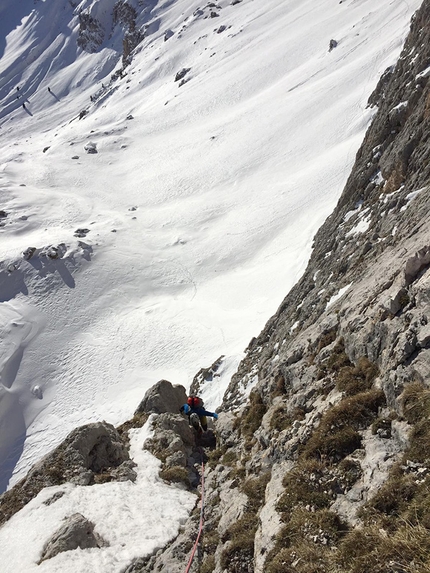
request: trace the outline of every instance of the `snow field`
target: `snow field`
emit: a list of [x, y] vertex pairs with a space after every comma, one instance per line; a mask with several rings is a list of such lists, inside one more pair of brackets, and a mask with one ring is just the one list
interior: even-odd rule
[[[166, 5], [153, 2], [146, 17], [152, 31], [138, 48], [125, 78], [109, 86], [109, 77], [118, 60], [114, 36], [94, 55], [76, 49], [77, 21], [67, 1], [59, 21], [49, 1], [36, 4], [43, 18], [34, 13], [18, 27], [11, 26], [0, 63], [4, 81], [0, 83], [2, 151], [0, 186], [8, 216], [1, 230], [0, 257], [9, 264], [19, 259], [24, 248], [66, 243], [68, 253], [59, 262], [22, 262], [16, 273], [2, 272], [0, 314], [9, 325], [8, 305], [14, 300], [23, 305], [22, 322], [31, 324], [33, 311], [40, 327], [16, 359], [9, 341], [11, 326], [3, 329], [4, 362], [16, 365], [13, 381], [0, 395], [0, 428], [6, 456], [0, 481], [3, 488], [16, 482], [34, 461], [60, 442], [74, 426], [103, 418], [115, 425], [130, 417], [147, 388], [163, 377], [188, 386], [197, 372], [224, 354], [229, 364], [236, 363], [251, 338], [258, 333], [303, 271], [311, 251], [312, 236], [336, 204], [373, 111], [364, 106], [383, 69], [395, 62], [417, 1], [393, 5], [389, 0], [332, 2], [246, 1], [234, 6], [222, 1], [218, 18], [205, 18], [192, 3], [179, 0]], [[210, 398], [219, 401], [232, 373], [227, 366]], [[29, 97], [28, 114], [14, 102], [16, 84]], [[31, 50], [40, 38], [50, 37], [49, 46], [28, 62]], [[185, 67], [191, 68], [183, 87], [174, 81], [176, 72]], [[6, 421], [11, 407], [20, 424], [13, 428]], [[98, 154], [86, 154], [84, 145], [95, 142]], [[76, 228], [90, 229], [84, 239], [74, 238]], [[43, 400], [30, 393], [35, 384], [42, 389]], [[12, 66], [20, 58], [28, 63], [21, 70]], [[329, 53], [329, 40], [336, 38], [338, 46]], [[175, 34], [164, 42], [164, 30], [171, 29]], [[89, 114], [77, 119], [84, 108]]]

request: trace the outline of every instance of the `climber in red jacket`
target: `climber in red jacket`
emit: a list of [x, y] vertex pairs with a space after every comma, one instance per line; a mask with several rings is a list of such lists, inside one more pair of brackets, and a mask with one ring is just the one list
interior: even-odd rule
[[206, 432], [207, 430], [207, 416], [212, 417], [216, 420], [218, 419], [218, 414], [205, 410], [203, 406], [203, 401], [201, 398], [194, 396], [190, 396], [187, 401], [187, 403], [180, 407], [180, 412], [188, 416], [190, 424], [198, 431], [200, 427]]

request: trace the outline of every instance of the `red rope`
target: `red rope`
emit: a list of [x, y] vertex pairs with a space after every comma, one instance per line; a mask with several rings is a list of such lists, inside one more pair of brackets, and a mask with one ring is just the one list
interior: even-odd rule
[[199, 528], [196, 540], [191, 554], [186, 568], [185, 573], [189, 573], [199, 541], [203, 529], [204, 519], [204, 464], [202, 460], [202, 466], [201, 473], [202, 471], [201, 480], [201, 506], [200, 517]]

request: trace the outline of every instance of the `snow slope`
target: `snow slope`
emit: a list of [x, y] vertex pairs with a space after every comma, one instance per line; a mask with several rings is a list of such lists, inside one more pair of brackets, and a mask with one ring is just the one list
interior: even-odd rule
[[[150, 419], [144, 429], [132, 430], [130, 453], [136, 464], [137, 478], [135, 482], [113, 482], [90, 486], [74, 486], [70, 484], [46, 488], [34, 499], [0, 529], [0, 545], [3, 549], [2, 562], [2, 572], [7, 573], [15, 572], [74, 573], [123, 571], [133, 558], [140, 557], [162, 547], [177, 534], [179, 524], [185, 521], [196, 502], [196, 496], [189, 492], [169, 486], [156, 476], [162, 463], [148, 452], [142, 450], [142, 444], [151, 434]], [[79, 512], [96, 525], [95, 531], [108, 543], [107, 547], [63, 552], [50, 559], [38, 564], [46, 541], [61, 527], [63, 519]]]
[[[34, 461], [60, 442], [74, 426], [103, 418], [115, 425], [130, 417], [147, 388], [162, 377], [188, 386], [196, 372], [223, 354], [228, 357], [218, 384], [223, 389], [250, 338], [259, 332], [304, 269], [311, 250], [312, 236], [336, 204], [373, 111], [365, 103], [385, 67], [395, 63], [418, 1], [312, 0], [246, 0], [233, 6], [222, 0], [215, 9], [187, 0], [133, 2], [139, 12], [138, 25], [146, 27], [146, 34], [123, 78], [111, 82], [111, 74], [121, 67], [121, 36], [117, 25], [111, 34], [113, 1], [23, 0], [18, 3], [7, 0], [0, 7], [0, 78], [1, 190], [0, 249], [0, 491], [20, 478]], [[88, 53], [77, 47], [79, 9], [101, 14], [106, 33], [96, 53]], [[214, 408], [222, 393], [211, 391], [207, 407]], [[184, 68], [190, 68], [181, 87], [174, 75]], [[28, 262], [21, 257], [29, 246], [38, 250]], [[61, 245], [58, 259], [49, 258], [49, 247]], [[329, 52], [329, 40], [336, 39], [339, 45]], [[87, 229], [78, 238], [76, 229]]]

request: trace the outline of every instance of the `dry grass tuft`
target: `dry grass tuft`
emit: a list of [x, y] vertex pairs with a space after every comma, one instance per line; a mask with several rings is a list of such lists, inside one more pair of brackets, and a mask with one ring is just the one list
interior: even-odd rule
[[290, 414], [285, 406], [280, 406], [274, 411], [270, 421], [270, 427], [271, 431], [276, 430], [280, 432], [288, 428], [292, 425], [295, 420], [303, 420], [305, 416], [304, 410], [300, 408], [297, 408]]
[[221, 539], [226, 545], [221, 555], [221, 565], [222, 569], [234, 573], [244, 573], [252, 570], [254, 555], [254, 540], [258, 525], [258, 513], [260, 508], [264, 501], [266, 485], [270, 479], [270, 472], [265, 472], [259, 477], [246, 480], [242, 485], [242, 490], [248, 497], [248, 501], [243, 515], [240, 519], [230, 526]]
[[420, 525], [413, 526], [407, 522], [403, 522], [400, 528], [393, 534], [388, 535], [385, 531], [375, 527], [354, 530], [340, 543], [335, 559], [335, 563], [340, 571], [355, 573], [428, 573], [430, 569], [430, 537], [428, 529]]
[[266, 487], [270, 480], [271, 476], [271, 472], [264, 472], [258, 477], [249, 479], [242, 483], [241, 490], [246, 494], [248, 498], [247, 511], [252, 513], [256, 513], [260, 507], [264, 502], [265, 498], [265, 493]]
[[162, 479], [170, 483], [183, 483], [189, 487], [190, 485], [189, 476], [188, 472], [185, 467], [179, 466], [169, 466], [171, 467], [166, 467], [161, 470], [159, 474]]
[[341, 338], [334, 347], [331, 352], [330, 356], [320, 364], [320, 369], [318, 374], [318, 378], [322, 378], [328, 374], [331, 373], [340, 371], [341, 368], [346, 367], [353, 367], [353, 365], [349, 359], [345, 352], [344, 340]]
[[403, 414], [405, 418], [413, 427], [410, 437], [410, 447], [408, 453], [408, 458], [417, 462], [426, 462], [430, 457], [430, 390], [419, 382], [408, 384], [402, 395], [402, 404]]
[[338, 462], [361, 446], [361, 437], [358, 431], [366, 429], [377, 416], [379, 408], [385, 404], [385, 396], [383, 391], [373, 389], [344, 399], [337, 405], [329, 409], [321, 420], [320, 424], [303, 449], [303, 455], [307, 458], [315, 458]]
[[205, 556], [205, 557], [200, 567], [199, 573], [211, 573], [214, 571], [215, 567], [215, 558], [213, 554], [212, 554]]
[[365, 357], [362, 357], [358, 359], [356, 366], [344, 366], [339, 371], [336, 378], [336, 386], [338, 390], [344, 392], [346, 395], [351, 396], [371, 389], [374, 379], [379, 375], [379, 368]]
[[252, 445], [253, 435], [256, 430], [260, 427], [262, 419], [267, 410], [267, 407], [264, 403], [261, 396], [258, 392], [255, 391], [250, 393], [249, 404], [241, 417], [237, 419], [236, 427], [239, 429], [241, 435], [244, 439], [246, 449], [250, 449]]
[[328, 507], [333, 500], [333, 495], [331, 491], [327, 486], [325, 478], [327, 474], [325, 466], [321, 461], [312, 459], [308, 460], [300, 460], [298, 465], [291, 471], [287, 473], [283, 480], [283, 485], [285, 490], [278, 502], [276, 509], [282, 516], [285, 521], [289, 519], [292, 511], [298, 506], [308, 506], [314, 509], [320, 509]]
[[327, 573], [331, 572], [332, 557], [330, 549], [326, 547], [309, 540], [298, 539], [292, 548], [282, 548], [270, 553], [266, 562], [265, 573]]
[[237, 521], [227, 530], [222, 538], [223, 542], [229, 541], [221, 556], [221, 566], [223, 570], [232, 571], [246, 571], [248, 566], [253, 563], [254, 549], [254, 541], [258, 520], [256, 515], [246, 514]]

